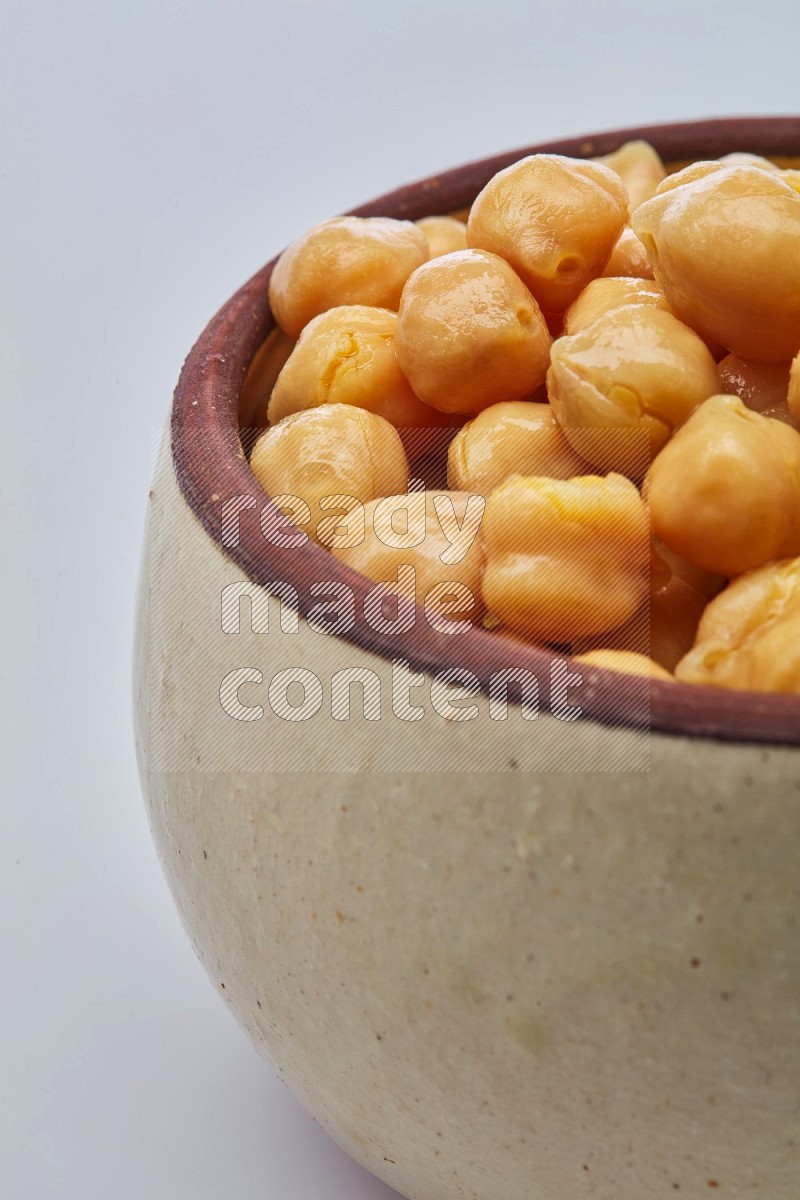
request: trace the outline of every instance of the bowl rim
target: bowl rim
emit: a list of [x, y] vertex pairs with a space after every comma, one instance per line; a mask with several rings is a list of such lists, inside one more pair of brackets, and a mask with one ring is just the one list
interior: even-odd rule
[[[217, 311], [186, 358], [174, 395], [171, 417], [171, 453], [178, 484], [186, 503], [219, 548], [257, 585], [290, 584], [298, 596], [298, 612], [305, 618], [320, 599], [311, 589], [315, 583], [341, 583], [351, 589], [359, 616], [350, 632], [333, 634], [388, 661], [403, 659], [415, 670], [435, 674], [452, 667], [473, 672], [485, 693], [498, 666], [532, 672], [540, 685], [540, 702], [549, 703], [551, 672], [558, 661], [571, 663], [567, 656], [474, 627], [454, 638], [434, 631], [418, 605], [413, 627], [404, 634], [380, 633], [363, 618], [364, 600], [373, 583], [310, 541], [300, 548], [276, 546], [265, 541], [258, 519], [260, 512], [279, 513], [250, 470], [239, 434], [239, 399], [246, 372], [258, 347], [275, 326], [268, 304], [268, 283], [278, 255], [251, 278]], [[800, 152], [800, 116], [722, 118], [634, 127], [535, 144], [471, 162], [396, 189], [349, 211], [358, 216], [388, 216], [413, 220], [430, 213], [455, 211], [466, 206], [497, 171], [529, 154], [546, 152], [585, 157], [610, 153], [628, 140], [648, 140], [667, 162], [712, 157], [739, 150], [768, 155], [797, 156]], [[668, 734], [800, 746], [800, 699], [786, 695], [728, 690], [669, 681], [639, 679], [580, 663], [582, 683], [579, 700], [582, 715], [606, 726], [634, 726]], [[238, 538], [223, 537], [222, 506], [233, 496], [247, 496], [254, 503], [240, 514]]]

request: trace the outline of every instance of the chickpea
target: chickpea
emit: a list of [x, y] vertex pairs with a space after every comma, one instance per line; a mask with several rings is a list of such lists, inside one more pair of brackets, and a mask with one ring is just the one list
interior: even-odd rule
[[590, 282], [564, 314], [563, 332], [568, 335], [576, 334], [605, 314], [618, 308], [643, 304], [670, 311], [662, 290], [653, 281], [624, 277], [602, 277]]
[[766, 364], [749, 362], [735, 355], [728, 355], [718, 365], [721, 391], [738, 396], [751, 410], [780, 419], [785, 409], [788, 420], [787, 398], [789, 385], [789, 364]]
[[644, 201], [651, 198], [666, 173], [664, 165], [656, 150], [648, 142], [641, 140], [626, 142], [616, 152], [595, 158], [594, 161], [603, 164], [620, 176], [628, 194], [631, 211]]
[[[424, 605], [435, 628], [442, 629], [442, 622], [480, 622], [484, 612], [480, 583], [483, 564], [483, 553], [480, 527], [484, 503], [482, 498], [462, 492], [442, 490], [393, 495], [364, 505], [364, 537], [332, 547], [335, 556], [375, 582], [396, 584], [407, 598]], [[408, 595], [403, 585], [406, 578], [411, 578], [413, 594]], [[413, 568], [413, 578], [408, 575], [408, 567]]]
[[724, 575], [705, 570], [683, 558], [661, 541], [658, 537], [653, 537], [653, 544], [656, 557], [666, 564], [668, 571], [668, 578], [673, 576], [683, 581], [707, 602], [720, 592], [728, 581]]
[[740, 576], [709, 604], [701, 621], [695, 645], [676, 667], [676, 677], [684, 682], [757, 691], [779, 692], [800, 695], [800, 559], [796, 558], [769, 564]]
[[650, 462], [698, 403], [720, 390], [715, 362], [701, 338], [671, 314], [654, 306], [637, 305], [615, 309], [575, 335], [560, 338], [553, 344], [547, 380], [550, 400], [555, 415], [572, 447], [597, 468], [617, 471], [641, 480]]
[[269, 421], [274, 424], [294, 412], [330, 403], [348, 404], [374, 412], [401, 428], [441, 426], [448, 418], [418, 399], [401, 370], [395, 352], [397, 315], [386, 309], [355, 305], [334, 308], [316, 317], [306, 326], [274, 385], [268, 409]]
[[626, 226], [619, 237], [603, 272], [603, 277], [627, 277], [645, 280], [652, 280], [654, 276], [646, 249], [630, 226]]
[[[264, 432], [254, 446], [250, 461], [251, 469], [264, 490], [272, 496], [297, 496], [309, 507], [310, 521], [305, 531], [314, 539], [328, 544], [343, 512], [349, 512], [357, 501], [364, 504], [375, 498], [405, 490], [408, 485], [408, 463], [398, 433], [391, 424], [373, 413], [350, 406], [334, 404], [295, 413]], [[326, 498], [340, 498], [342, 503], [325, 503]]]
[[800, 553], [800, 434], [783, 423], [749, 410], [738, 397], [717, 395], [703, 402], [653, 462], [646, 485], [654, 533], [669, 547], [693, 564], [730, 577], [759, 566], [770, 560]]
[[681, 578], [673, 574], [662, 561], [659, 568], [651, 571], [649, 595], [631, 619], [613, 631], [580, 640], [573, 645], [573, 654], [602, 649], [637, 653], [658, 664], [666, 671], [672, 672], [677, 664], [693, 645], [698, 625], [706, 604], [705, 598]]
[[577, 655], [573, 662], [588, 666], [600, 668], [635, 676], [647, 677], [654, 679], [671, 680], [673, 676], [658, 663], [644, 655], [631, 651], [608, 648], [600, 648]]
[[746, 152], [733, 152], [726, 155], [721, 156], [718, 161], [725, 166], [746, 166], [757, 167], [775, 173], [779, 173], [779, 168], [772, 162], [768, 159], [762, 156]]
[[678, 188], [705, 178], [722, 170], [725, 165], [719, 160], [701, 160], [690, 164], [685, 167], [666, 176], [657, 187], [652, 197], [659, 197]]
[[468, 245], [496, 253], [508, 261], [546, 312], [562, 312], [592, 279], [601, 274], [622, 231], [628, 216], [627, 193], [618, 175], [603, 164], [541, 153], [522, 159], [494, 176], [473, 202], [467, 227]]
[[428, 245], [424, 233], [412, 222], [379, 217], [363, 218], [344, 215], [314, 226], [285, 250], [274, 267], [269, 287], [270, 306], [277, 322], [286, 333], [296, 338], [312, 318], [334, 307], [345, 305], [367, 305], [397, 310], [404, 282], [412, 272], [428, 258]]
[[752, 362], [779, 363], [791, 360], [800, 348], [800, 194], [776, 174], [753, 166], [725, 167], [717, 163], [717, 169], [690, 182], [676, 183], [639, 207], [631, 218], [632, 227], [647, 248], [656, 277], [674, 313], [704, 337], [716, 340], [733, 353]]
[[435, 258], [447, 253], [467, 249], [466, 223], [450, 216], [431, 216], [419, 220], [415, 223], [423, 232], [428, 244], [429, 258]]
[[616, 628], [632, 617], [647, 593], [649, 536], [646, 509], [635, 486], [622, 476], [612, 474], [606, 477], [584, 476], [565, 481], [539, 477], [512, 476], [492, 492], [487, 501], [483, 527], [486, 561], [482, 592], [488, 609], [510, 630], [524, 637], [562, 643]]
[[447, 478], [449, 487], [487, 495], [512, 474], [518, 474], [566, 479], [586, 473], [588, 465], [574, 451], [562, 433], [549, 404], [518, 401], [495, 404], [484, 410], [460, 429], [450, 444], [448, 454]]
[[417, 397], [445, 413], [473, 413], [496, 402], [520, 399], [536, 389], [545, 380], [551, 339], [539, 306], [509, 265], [495, 254], [468, 250], [440, 256], [416, 270], [405, 285], [398, 315], [396, 340], [398, 361]]
[[239, 404], [240, 423], [244, 426], [252, 426], [261, 427], [267, 425], [267, 408], [274, 385], [295, 345], [295, 340], [278, 329], [274, 329], [267, 337], [256, 352], [249, 368], [242, 387]]
[[787, 394], [788, 408], [793, 421], [796, 426], [800, 429], [800, 352], [793, 361], [790, 369], [789, 382]]

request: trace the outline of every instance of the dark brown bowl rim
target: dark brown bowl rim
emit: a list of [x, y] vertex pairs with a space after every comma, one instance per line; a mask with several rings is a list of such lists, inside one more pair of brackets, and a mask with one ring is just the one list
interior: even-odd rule
[[[352, 589], [359, 613], [372, 583], [311, 543], [298, 550], [267, 545], [259, 527], [258, 512], [274, 508], [250, 471], [238, 433], [238, 401], [246, 371], [259, 345], [275, 325], [266, 299], [274, 259], [253, 276], [214, 316], [187, 357], [175, 393], [171, 419], [173, 463], [182, 495], [209, 535], [253, 582], [268, 587], [282, 581], [296, 588], [302, 616], [320, 601], [308, 591], [315, 581], [342, 582]], [[630, 128], [537, 144], [477, 161], [397, 189], [351, 211], [357, 215], [413, 218], [465, 208], [495, 172], [529, 153], [547, 152], [583, 157], [611, 152], [624, 142], [638, 137], [651, 142], [664, 159], [671, 162], [717, 156], [739, 150], [774, 156], [800, 154], [800, 116], [725, 118]], [[643, 700], [642, 686], [622, 686], [620, 674], [583, 666], [579, 702], [584, 716], [610, 726], [646, 725], [652, 731], [729, 740], [800, 745], [800, 700], [790, 696], [723, 690], [663, 681], [645, 682], [647, 695]], [[380, 634], [361, 617], [347, 640], [387, 660], [404, 659], [413, 669], [434, 674], [454, 665], [475, 673], [485, 691], [497, 666], [530, 670], [541, 684], [541, 701], [548, 702], [550, 673], [556, 654], [475, 628], [454, 638], [435, 633], [419, 609], [413, 630], [401, 635]], [[242, 495], [255, 498], [257, 508], [241, 514], [238, 544], [224, 545], [222, 535], [222, 505], [227, 498]]]

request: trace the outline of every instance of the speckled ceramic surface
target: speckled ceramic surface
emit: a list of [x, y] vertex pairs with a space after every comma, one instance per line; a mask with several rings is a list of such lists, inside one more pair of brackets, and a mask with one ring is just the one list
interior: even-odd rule
[[[184, 406], [229, 411], [225, 446], [183, 427], [162, 454], [152, 492], [136, 651], [137, 737], [143, 782], [156, 844], [188, 932], [215, 985], [258, 1046], [304, 1103], [351, 1155], [412, 1200], [564, 1200], [571, 1196], [613, 1200], [720, 1196], [794, 1200], [800, 1192], [800, 851], [800, 712], [792, 700], [742, 696], [686, 705], [653, 691], [654, 731], [642, 721], [642, 693], [616, 703], [605, 673], [590, 674], [582, 719], [564, 722], [543, 708], [534, 721], [492, 719], [484, 694], [474, 721], [444, 720], [429, 708], [419, 721], [392, 719], [393, 662], [368, 639], [335, 637], [275, 609], [260, 633], [245, 619], [237, 632], [223, 598], [269, 576], [270, 548], [242, 540], [233, 553], [216, 524], [226, 495], [240, 494], [245, 464], [235, 436], [235, 389], [270, 320], [252, 290], [235, 311], [253, 345], [224, 352], [195, 348]], [[332, 674], [345, 668], [375, 673], [382, 689], [381, 720], [335, 719], [329, 704]], [[281, 671], [312, 671], [323, 684], [324, 700], [310, 719], [289, 721], [275, 714], [268, 685]], [[664, 134], [676, 158], [735, 148], [701, 125], [696, 136]], [[736, 148], [789, 153], [800, 144], [800, 122], [770, 142], [740, 136]], [[246, 719], [233, 719], [220, 700], [222, 682], [237, 670]], [[436, 658], [408, 661], [428, 697]], [[686, 734], [691, 719], [722, 725], [714, 738]], [[592, 140], [588, 153], [613, 149], [627, 134]], [[430, 211], [440, 183], [413, 194]], [[230, 479], [229, 491], [202, 493], [210, 479]], [[726, 703], [739, 709], [740, 726], [726, 729]], [[319, 559], [297, 570], [313, 580]], [[231, 308], [209, 328], [224, 332]]]

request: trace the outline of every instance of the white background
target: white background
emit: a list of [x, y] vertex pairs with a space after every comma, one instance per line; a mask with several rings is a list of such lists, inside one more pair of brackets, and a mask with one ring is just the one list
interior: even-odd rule
[[161, 876], [144, 819], [133, 753], [129, 681], [134, 593], [153, 440], [165, 416], [182, 359], [210, 315], [245, 278], [308, 225], [407, 181], [477, 156], [554, 137], [658, 120], [796, 111], [800, 22], [794, 0], [551, 3], [496, 0], [473, 9], [451, 1], [228, 3], [6, 0], [0, 15], [0, 353], [5, 434], [2, 450], [3, 671], [4, 790], [0, 823], [0, 1196], [13, 1200], [385, 1200], [394, 1194], [350, 1163], [306, 1115], [247, 1043], [193, 957]]

